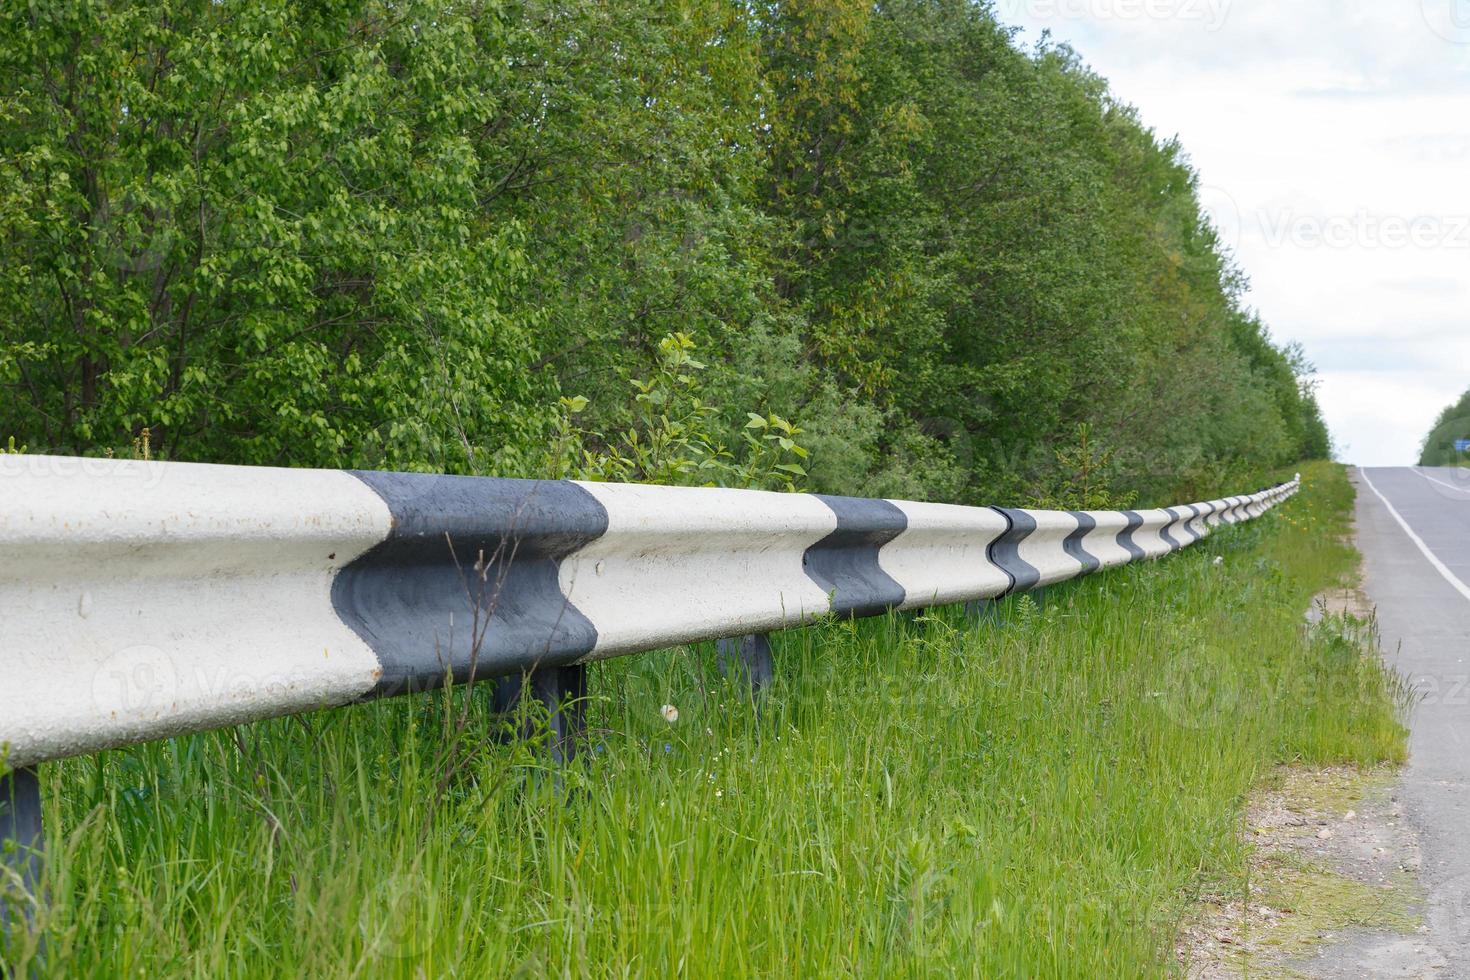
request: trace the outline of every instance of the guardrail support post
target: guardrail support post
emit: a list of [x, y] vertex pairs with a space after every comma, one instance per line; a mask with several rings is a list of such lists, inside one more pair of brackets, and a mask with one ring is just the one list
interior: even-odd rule
[[[572, 761], [586, 732], [587, 667], [578, 665], [536, 668], [525, 673], [500, 678], [495, 681], [493, 699], [495, 712], [504, 715], [514, 714], [518, 709], [522, 698], [528, 695], [545, 707], [548, 718], [548, 746], [553, 763], [562, 764]], [[535, 719], [527, 718], [520, 731], [520, 737], [528, 739], [536, 737], [540, 729]]]
[[758, 698], [762, 691], [774, 680], [774, 665], [771, 645], [767, 634], [754, 634], [740, 637], [720, 639], [716, 642], [719, 668], [723, 675], [728, 676], [732, 674], [743, 675], [750, 686], [752, 698]]
[[970, 619], [983, 621], [996, 618], [996, 599], [980, 599], [964, 603], [964, 615]]
[[[9, 934], [13, 907], [24, 909], [23, 900], [16, 902], [16, 877], [24, 893], [34, 895], [38, 886], [44, 843], [39, 782], [36, 769], [22, 768], [0, 777], [0, 938]], [[23, 911], [13, 918], [19, 923], [29, 916]]]

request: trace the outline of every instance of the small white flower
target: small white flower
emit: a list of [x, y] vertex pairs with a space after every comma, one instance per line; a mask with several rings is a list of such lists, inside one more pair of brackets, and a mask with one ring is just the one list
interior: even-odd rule
[[1224, 561], [1223, 556], [1215, 556], [1213, 563], [1216, 567], [1223, 565]]
[[663, 718], [670, 724], [677, 722], [679, 715], [677, 708], [670, 704], [665, 704], [662, 708], [661, 713]]
[[716, 798], [718, 799], [723, 797], [723, 790], [717, 790], [715, 794]]

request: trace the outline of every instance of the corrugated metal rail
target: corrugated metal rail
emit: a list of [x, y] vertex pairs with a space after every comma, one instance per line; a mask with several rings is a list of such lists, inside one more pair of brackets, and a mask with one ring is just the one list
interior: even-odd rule
[[[1250, 495], [1156, 510], [1105, 512], [1037, 511], [753, 491], [0, 455], [0, 744], [13, 768], [133, 743], [457, 683], [512, 676], [499, 688], [502, 705], [517, 697], [523, 678], [552, 706], [559, 753], [573, 747], [580, 713], [566, 704], [586, 688], [582, 666], [591, 661], [702, 640], [720, 639], [722, 656], [741, 658], [757, 685], [771, 674], [765, 634], [830, 615], [857, 616], [1002, 597], [1188, 547], [1219, 526], [1256, 518], [1297, 491], [1297, 480]], [[0, 835], [26, 822], [34, 781], [25, 776], [0, 792]]]

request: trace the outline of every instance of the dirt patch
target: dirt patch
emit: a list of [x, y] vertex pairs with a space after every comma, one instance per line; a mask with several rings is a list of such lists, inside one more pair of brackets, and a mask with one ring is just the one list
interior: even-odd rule
[[1375, 610], [1367, 596], [1359, 588], [1341, 588], [1325, 591], [1317, 596], [1307, 614], [1308, 622], [1316, 623], [1333, 616], [1347, 616], [1365, 622], [1371, 622], [1375, 617]]
[[[1178, 953], [1188, 976], [1208, 980], [1227, 977], [1382, 976], [1425, 976], [1437, 968], [1432, 951], [1420, 940], [1423, 897], [1418, 884], [1419, 848], [1412, 829], [1405, 824], [1394, 790], [1396, 776], [1390, 768], [1366, 772], [1350, 769], [1307, 770], [1282, 767], [1266, 781], [1248, 807], [1244, 831], [1250, 850], [1248, 880], [1217, 889], [1199, 904], [1197, 917], [1183, 932]], [[1393, 964], [1383, 972], [1369, 969], [1367, 963], [1380, 955]]]
[[[1397, 770], [1387, 767], [1366, 771], [1349, 768], [1317, 770], [1283, 766], [1264, 779], [1248, 804], [1242, 835], [1249, 851], [1246, 881], [1222, 882], [1198, 904], [1195, 917], [1182, 932], [1177, 951], [1186, 976], [1208, 980], [1229, 977], [1423, 977], [1436, 975], [1447, 966], [1428, 941], [1423, 919], [1425, 900], [1419, 879], [1421, 857], [1417, 834], [1405, 819], [1397, 794]], [[1311, 629], [1333, 629], [1362, 647], [1366, 656], [1379, 656], [1376, 610], [1361, 589], [1345, 586], [1319, 594], [1305, 616]]]

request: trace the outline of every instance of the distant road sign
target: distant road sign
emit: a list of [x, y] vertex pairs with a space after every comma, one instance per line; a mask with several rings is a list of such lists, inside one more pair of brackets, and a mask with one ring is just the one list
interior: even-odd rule
[[1456, 440], [1454, 444], [1456, 452], [1470, 452], [1470, 439], [1465, 439], [1461, 440]]

